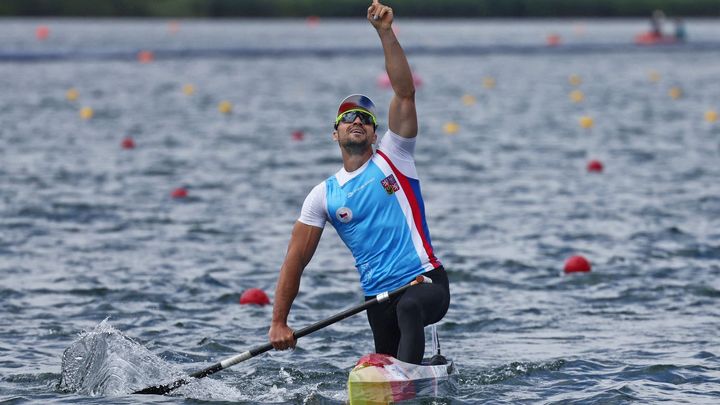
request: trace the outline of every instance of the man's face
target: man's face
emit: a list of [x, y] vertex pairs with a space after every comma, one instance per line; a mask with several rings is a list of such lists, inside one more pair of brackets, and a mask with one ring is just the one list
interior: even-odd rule
[[359, 153], [363, 152], [369, 147], [376, 142], [375, 127], [371, 117], [367, 113], [352, 111], [345, 113], [339, 122], [336, 130], [333, 135], [334, 139], [339, 143], [342, 148], [351, 153]]

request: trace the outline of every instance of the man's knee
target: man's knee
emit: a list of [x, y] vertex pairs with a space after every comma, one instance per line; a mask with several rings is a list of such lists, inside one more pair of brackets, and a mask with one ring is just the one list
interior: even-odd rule
[[398, 320], [408, 317], [411, 317], [419, 319], [422, 319], [422, 305], [420, 301], [414, 297], [403, 297], [398, 303], [397, 308]]

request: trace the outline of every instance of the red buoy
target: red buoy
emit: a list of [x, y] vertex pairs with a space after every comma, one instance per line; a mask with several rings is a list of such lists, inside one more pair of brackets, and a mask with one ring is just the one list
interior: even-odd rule
[[292, 139], [296, 141], [302, 141], [304, 138], [304, 134], [302, 131], [298, 130], [292, 133]]
[[41, 25], [36, 28], [36, 38], [39, 40], [45, 40], [49, 37], [50, 31], [50, 30], [47, 26]]
[[121, 147], [124, 149], [134, 149], [136, 145], [132, 137], [127, 137], [123, 139], [121, 143]]
[[[376, 82], [379, 88], [388, 89], [392, 88], [392, 84], [390, 79], [387, 73], [383, 71], [377, 78]], [[423, 80], [420, 75], [413, 72], [412, 75], [413, 83], [415, 87], [421, 87], [423, 84]]]
[[564, 273], [587, 272], [591, 272], [591, 264], [587, 259], [579, 255], [575, 255], [577, 256], [573, 256], [566, 260], [564, 268]]
[[548, 46], [555, 47], [555, 46], [559, 46], [561, 42], [561, 38], [559, 35], [555, 34], [550, 34], [549, 36], [548, 34], [546, 41]]
[[598, 160], [592, 160], [588, 162], [587, 167], [587, 171], [590, 172], [595, 172], [599, 173], [603, 171], [603, 163]]
[[270, 300], [264, 291], [258, 288], [250, 288], [242, 293], [240, 298], [239, 303], [243, 305], [249, 304], [260, 305], [265, 305], [270, 304]]
[[174, 189], [171, 193], [171, 197], [177, 199], [186, 198], [188, 195], [188, 191], [186, 188], [181, 187]]
[[309, 27], [313, 28], [318, 26], [320, 22], [320, 18], [319, 16], [311, 15], [306, 18], [306, 23]]
[[153, 52], [148, 50], [143, 50], [137, 53], [137, 60], [141, 63], [149, 63], [153, 61], [155, 57]]

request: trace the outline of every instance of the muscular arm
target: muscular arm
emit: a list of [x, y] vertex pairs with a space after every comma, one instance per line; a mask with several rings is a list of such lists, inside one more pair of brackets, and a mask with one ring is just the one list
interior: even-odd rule
[[272, 320], [269, 332], [269, 339], [275, 349], [283, 350], [295, 346], [292, 329], [287, 326], [287, 318], [293, 302], [298, 293], [302, 272], [313, 256], [321, 236], [323, 229], [305, 224], [298, 221], [294, 225], [285, 260], [281, 268], [276, 288]]
[[391, 131], [405, 138], [414, 138], [417, 134], [418, 128], [415, 104], [415, 90], [411, 70], [404, 52], [392, 29], [393, 15], [392, 9], [379, 3], [378, 0], [374, 0], [368, 11], [368, 19], [377, 31], [383, 47], [387, 73], [394, 91], [394, 95], [390, 103], [388, 119], [388, 124]]

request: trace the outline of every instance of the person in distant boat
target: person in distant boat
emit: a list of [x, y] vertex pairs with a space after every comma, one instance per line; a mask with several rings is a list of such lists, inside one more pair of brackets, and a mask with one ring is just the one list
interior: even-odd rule
[[651, 29], [651, 33], [653, 37], [660, 38], [663, 36], [662, 28], [662, 24], [665, 18], [664, 11], [656, 9], [652, 13], [650, 21]]
[[[424, 206], [414, 159], [414, 152], [418, 127], [415, 103], [415, 89], [408, 61], [392, 29], [393, 9], [374, 0], [367, 11], [367, 18], [378, 33], [384, 51], [386, 68], [394, 93], [389, 106], [388, 129], [378, 144], [376, 131], [378, 124], [375, 105], [367, 96], [356, 94], [345, 98], [338, 108], [332, 136], [340, 148], [343, 166], [338, 172], [313, 188], [304, 201], [299, 219], [295, 223], [277, 283], [269, 339], [275, 349], [281, 350], [295, 347], [296, 342], [287, 321], [291, 306], [298, 292], [302, 273], [314, 254], [325, 225], [329, 220], [353, 255], [366, 299], [407, 284], [421, 274], [433, 281], [412, 287], [396, 298], [373, 306], [366, 313], [373, 333], [376, 352], [393, 356], [402, 361], [417, 364], [421, 363], [425, 347], [424, 327], [437, 322], [446, 315], [450, 300], [448, 277], [441, 263], [434, 253], [425, 217]], [[372, 150], [377, 142], [377, 152]]]
[[686, 40], [687, 38], [687, 33], [686, 31], [684, 22], [682, 18], [678, 17], [674, 19], [674, 30], [675, 28], [674, 35], [676, 40], [681, 42]]

